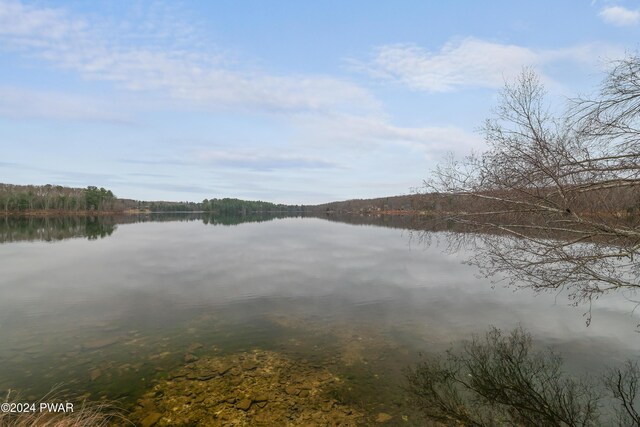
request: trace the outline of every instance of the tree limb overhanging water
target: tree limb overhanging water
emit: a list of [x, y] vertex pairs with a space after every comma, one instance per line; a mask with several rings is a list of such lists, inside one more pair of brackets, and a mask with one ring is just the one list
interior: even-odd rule
[[[545, 91], [532, 69], [525, 69], [515, 82], [507, 84], [501, 95], [495, 118], [487, 120], [483, 128], [488, 150], [459, 161], [452, 158], [437, 168], [433, 177], [424, 183], [427, 191], [440, 196], [443, 204], [450, 207], [446, 220], [469, 227], [475, 252], [470, 261], [478, 266], [486, 276], [504, 278], [510, 285], [542, 291], [566, 290], [575, 304], [589, 302], [608, 292], [636, 291], [640, 288], [640, 152], [640, 57], [633, 55], [614, 63], [595, 97], [575, 99], [565, 114], [553, 116], [545, 102]], [[533, 352], [531, 335], [519, 328], [506, 335], [494, 327], [482, 338], [476, 336], [459, 351], [449, 351], [444, 358], [432, 358], [407, 371], [408, 390], [426, 417], [446, 425], [492, 426], [497, 425], [526, 425], [585, 426], [617, 423], [621, 426], [640, 425], [638, 394], [640, 375], [637, 361], [630, 361], [599, 379], [577, 379], [564, 374], [561, 357], [550, 350]], [[614, 417], [605, 412], [610, 401], [615, 402]], [[468, 234], [457, 243], [467, 243]]]
[[588, 303], [605, 293], [621, 290], [637, 291], [640, 287], [640, 265], [637, 260], [640, 250], [640, 79], [640, 56], [631, 56], [614, 64], [595, 99], [574, 99], [567, 113], [554, 116], [545, 102], [545, 90], [532, 69], [525, 69], [515, 82], [507, 84], [501, 95], [495, 118], [487, 120], [482, 130], [488, 145], [487, 151], [469, 156], [461, 162], [451, 158], [436, 169], [433, 177], [425, 182], [426, 191], [435, 193], [453, 207], [445, 219], [478, 231], [483, 244], [473, 260], [487, 276], [504, 276], [511, 285], [528, 287], [538, 291], [566, 290], [575, 303]]

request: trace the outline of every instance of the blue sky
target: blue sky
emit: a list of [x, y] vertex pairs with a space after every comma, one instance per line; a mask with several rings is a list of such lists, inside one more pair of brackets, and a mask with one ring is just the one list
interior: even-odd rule
[[216, 197], [235, 197], [289, 203], [318, 203], [336, 200], [406, 194], [419, 187], [431, 168], [449, 151], [459, 156], [483, 148], [482, 136], [475, 131], [490, 114], [504, 81], [517, 75], [523, 66], [534, 66], [555, 102], [561, 104], [566, 97], [593, 91], [609, 61], [638, 50], [640, 38], [640, 1], [630, 1], [322, 1], [283, 1], [141, 2], [27, 1], [0, 0], [0, 182], [24, 184], [98, 185], [111, 189], [120, 197], [150, 200], [199, 200]]

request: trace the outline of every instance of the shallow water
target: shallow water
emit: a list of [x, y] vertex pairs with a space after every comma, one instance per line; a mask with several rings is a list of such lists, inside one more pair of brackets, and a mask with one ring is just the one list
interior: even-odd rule
[[[486, 279], [478, 278], [476, 268], [462, 264], [465, 253], [445, 254], [442, 246], [419, 243], [408, 230], [371, 225], [359, 226], [315, 218], [251, 218], [252, 222], [204, 219], [194, 214], [112, 219], [64, 219], [4, 221], [1, 231], [0, 263], [0, 390], [15, 389], [28, 399], [39, 399], [58, 384], [73, 398], [116, 399], [130, 406], [157, 382], [185, 364], [185, 355], [222, 356], [262, 349], [326, 368], [343, 380], [332, 392], [335, 398], [370, 414], [384, 412], [393, 415], [392, 423], [418, 423], [402, 392], [402, 369], [417, 361], [419, 352], [436, 353], [493, 325], [501, 328], [526, 327], [541, 346], [551, 346], [563, 355], [569, 372], [596, 374], [639, 353], [638, 315], [631, 312], [636, 305], [619, 295], [597, 300], [592, 309], [593, 323], [586, 328], [584, 315], [586, 307], [571, 307], [562, 295], [540, 295], [492, 286]], [[433, 235], [446, 240], [442, 232]]]

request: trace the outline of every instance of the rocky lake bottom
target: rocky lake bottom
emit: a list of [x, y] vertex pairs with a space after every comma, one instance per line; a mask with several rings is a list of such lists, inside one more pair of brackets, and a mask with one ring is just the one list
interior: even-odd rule
[[[18, 370], [0, 386], [23, 385], [23, 396], [30, 401], [47, 394], [44, 384], [57, 384], [56, 400], [108, 402], [121, 409], [126, 419], [143, 426], [165, 426], [218, 425], [222, 426], [281, 425], [336, 425], [349, 426], [378, 424], [391, 425], [418, 425], [420, 417], [411, 407], [402, 389], [402, 366], [409, 366], [415, 355], [388, 334], [364, 323], [338, 322], [332, 325], [315, 323], [317, 319], [295, 317], [279, 314], [263, 315], [247, 323], [237, 324], [223, 315], [203, 314], [156, 336], [143, 335], [138, 331], [102, 326], [102, 337], [86, 339], [81, 335], [72, 340], [62, 338], [59, 346], [46, 354], [39, 352], [40, 345], [14, 346], [0, 358], [17, 367], [25, 367], [26, 379]], [[54, 359], [58, 363], [48, 364], [43, 362]]]

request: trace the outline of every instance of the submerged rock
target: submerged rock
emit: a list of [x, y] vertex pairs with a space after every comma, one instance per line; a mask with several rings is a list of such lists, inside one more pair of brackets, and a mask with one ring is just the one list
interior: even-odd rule
[[[238, 426], [320, 425], [333, 426], [355, 426], [364, 421], [364, 415], [355, 409], [342, 404], [329, 397], [332, 388], [339, 380], [325, 368], [293, 361], [275, 352], [257, 350], [221, 357], [204, 356], [169, 374], [169, 378], [181, 378], [181, 381], [163, 380], [159, 381], [145, 399], [131, 415], [133, 420], [142, 423], [152, 420], [160, 427], [177, 425]], [[153, 405], [148, 402], [149, 396], [153, 396]]]
[[150, 427], [155, 426], [162, 417], [162, 414], [155, 412], [150, 412], [140, 423], [142, 427]]
[[109, 338], [104, 338], [100, 339], [90, 340], [82, 344], [82, 348], [85, 350], [94, 350], [110, 346], [118, 342], [120, 340], [116, 337]]
[[296, 387], [292, 386], [289, 386], [285, 387], [285, 392], [290, 395], [297, 396], [299, 393], [300, 395], [300, 389]]
[[234, 367], [234, 365], [230, 363], [222, 363], [217, 367], [217, 371], [219, 375], [223, 375], [229, 371]]
[[189, 376], [186, 377], [191, 380], [196, 379], [200, 381], [206, 381], [219, 375], [215, 372], [206, 372], [199, 375]]
[[236, 408], [243, 410], [244, 411], [248, 411], [252, 404], [252, 401], [249, 399], [242, 399], [242, 400], [235, 404]]
[[249, 360], [251, 361], [246, 361], [242, 363], [241, 368], [242, 366], [242, 369], [247, 371], [256, 369], [258, 366], [258, 364], [254, 361], [253, 361]]
[[189, 363], [197, 361], [199, 358], [196, 356], [190, 353], [189, 353], [184, 356], [184, 361], [185, 363]]
[[393, 417], [390, 415], [386, 413], [380, 412], [380, 414], [379, 412], [375, 421], [378, 423], [384, 423], [392, 419]]
[[269, 400], [269, 398], [267, 394], [265, 393], [260, 393], [262, 394], [257, 394], [253, 397], [253, 401], [256, 402], [265, 402]]
[[195, 351], [203, 348], [203, 344], [199, 343], [192, 343], [187, 349], [188, 352], [191, 353]]
[[97, 380], [102, 374], [102, 373], [101, 369], [97, 368], [90, 371], [90, 380], [93, 381]]

